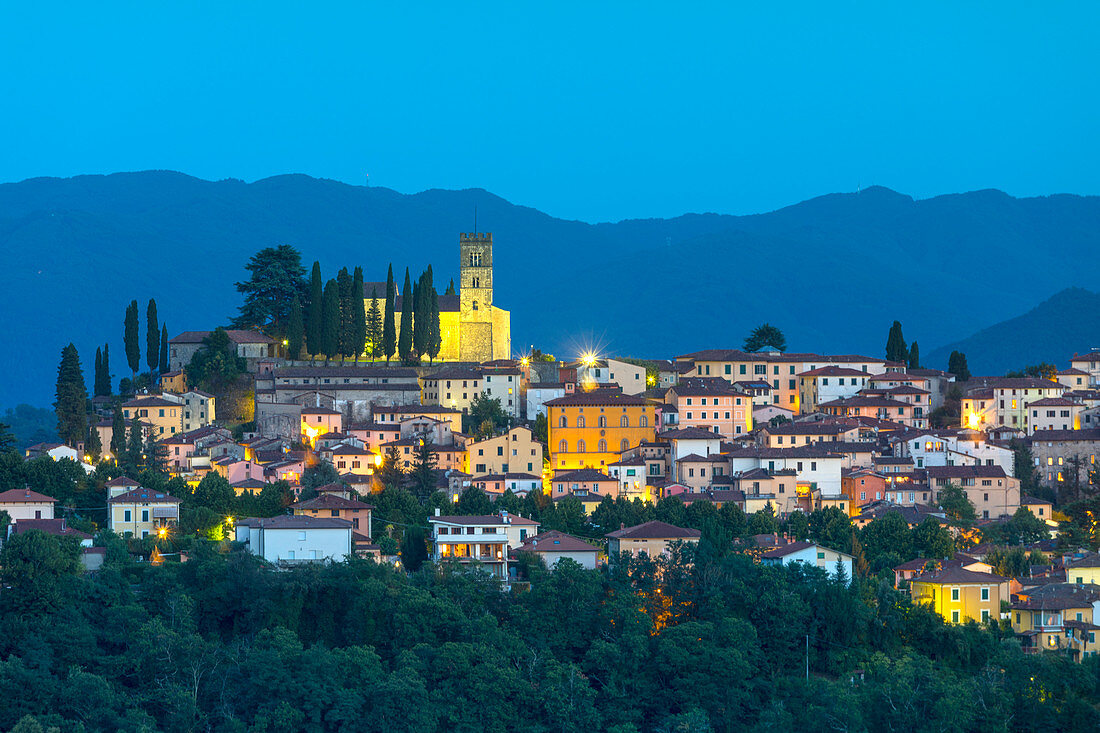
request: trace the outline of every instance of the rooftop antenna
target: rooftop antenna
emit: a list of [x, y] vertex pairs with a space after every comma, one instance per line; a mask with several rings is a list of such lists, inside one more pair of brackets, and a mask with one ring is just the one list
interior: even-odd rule
[[475, 204], [474, 209], [474, 234], [476, 238], [477, 230], [477, 207]]

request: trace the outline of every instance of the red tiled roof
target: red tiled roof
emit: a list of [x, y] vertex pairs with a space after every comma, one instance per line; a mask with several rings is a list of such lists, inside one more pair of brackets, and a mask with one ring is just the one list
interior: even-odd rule
[[0, 493], [0, 503], [53, 503], [57, 501], [56, 499], [34, 491], [29, 489], [13, 489]]

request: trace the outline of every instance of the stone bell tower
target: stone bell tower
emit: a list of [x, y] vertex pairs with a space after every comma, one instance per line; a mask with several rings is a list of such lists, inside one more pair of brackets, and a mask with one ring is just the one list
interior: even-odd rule
[[491, 233], [460, 233], [460, 302], [459, 357], [461, 361], [478, 362], [493, 360], [493, 271], [492, 266], [493, 250]]

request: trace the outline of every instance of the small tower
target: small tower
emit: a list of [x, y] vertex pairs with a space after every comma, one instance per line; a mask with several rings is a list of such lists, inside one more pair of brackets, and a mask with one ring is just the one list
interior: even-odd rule
[[493, 275], [492, 264], [493, 250], [491, 233], [460, 233], [460, 319], [459, 352], [461, 361], [487, 361], [493, 359]]

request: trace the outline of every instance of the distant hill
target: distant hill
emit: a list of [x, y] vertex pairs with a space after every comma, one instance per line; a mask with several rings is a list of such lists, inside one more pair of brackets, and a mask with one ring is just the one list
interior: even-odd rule
[[481, 190], [431, 190], [412, 195], [290, 174], [248, 183], [237, 180], [205, 181], [174, 172], [152, 171], [65, 179], [41, 178], [0, 186], [0, 305], [8, 357], [0, 361], [0, 405], [49, 403], [61, 347], [74, 340], [89, 372], [96, 344], [110, 339], [115, 375], [125, 375], [121, 335], [125, 303], [154, 296], [171, 333], [225, 323], [240, 302], [233, 287], [250, 255], [264, 246], [288, 242], [300, 249], [307, 264], [318, 258], [329, 277], [342, 265], [363, 265], [367, 279], [383, 279], [388, 262], [418, 271], [431, 261], [439, 284], [457, 274], [457, 233], [472, 230], [475, 205], [480, 229], [494, 232], [497, 305], [511, 310], [514, 349], [530, 344], [568, 357], [593, 344], [607, 353], [665, 357], [709, 346], [738, 346], [749, 329], [766, 319], [784, 329], [791, 349], [882, 353], [890, 321], [901, 319], [906, 338], [928, 346], [950, 342], [1036, 305], [1067, 286], [1089, 287], [1100, 273], [1100, 198], [1065, 195], [1020, 200], [993, 190], [916, 200], [883, 188], [823, 196], [773, 212], [743, 217], [709, 214], [597, 224], [560, 220]]
[[1024, 314], [983, 329], [966, 338], [934, 350], [923, 359], [934, 365], [945, 364], [952, 350], [959, 350], [967, 355], [968, 366], [973, 374], [998, 375], [1045, 361], [1062, 368], [1068, 367], [1070, 357], [1100, 345], [1100, 293], [1078, 288], [1070, 288], [1060, 292]]

